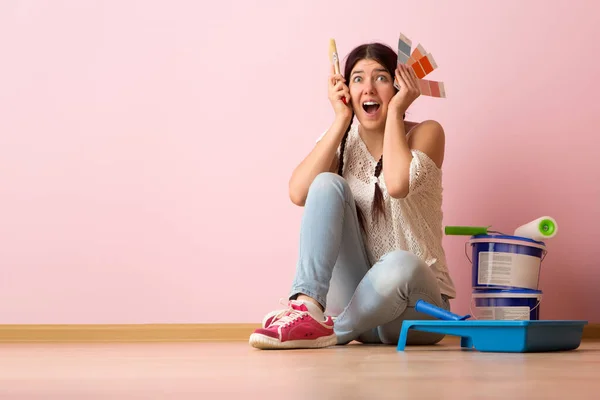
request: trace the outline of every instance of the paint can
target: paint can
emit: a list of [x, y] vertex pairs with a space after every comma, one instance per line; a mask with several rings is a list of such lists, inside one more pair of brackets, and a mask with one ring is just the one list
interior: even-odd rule
[[475, 305], [475, 311], [470, 310], [477, 320], [539, 320], [542, 291], [536, 290], [518, 289], [496, 290], [474, 290], [472, 295]]
[[[528, 238], [506, 235], [491, 235], [484, 234], [473, 236], [465, 245], [465, 253], [472, 265], [472, 289], [529, 289], [538, 290], [541, 263], [547, 252], [544, 243]], [[471, 257], [467, 253], [467, 244], [472, 246]]]

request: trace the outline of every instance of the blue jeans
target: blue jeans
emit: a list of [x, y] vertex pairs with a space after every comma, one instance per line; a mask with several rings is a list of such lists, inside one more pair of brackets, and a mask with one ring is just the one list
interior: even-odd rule
[[[365, 343], [397, 344], [402, 322], [407, 319], [434, 319], [414, 310], [416, 300], [421, 299], [445, 309], [450, 310], [448, 297], [441, 295], [434, 272], [420, 259], [408, 251], [396, 250], [385, 255], [373, 265], [369, 263], [358, 219], [353, 195], [346, 181], [339, 175], [327, 172], [319, 174], [311, 184], [305, 205], [300, 234], [299, 259], [289, 299], [294, 299], [301, 293], [318, 301], [329, 315], [337, 316], [334, 327], [340, 345], [356, 340]], [[435, 344], [442, 339], [443, 335], [411, 330], [408, 337], [408, 344]]]

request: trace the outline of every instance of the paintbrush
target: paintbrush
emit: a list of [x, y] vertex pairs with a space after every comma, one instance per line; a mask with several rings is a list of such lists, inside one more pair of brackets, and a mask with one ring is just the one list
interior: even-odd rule
[[[340, 69], [339, 58], [336, 44], [335, 39], [330, 39], [329, 44], [329, 54], [331, 63], [334, 65], [335, 74], [340, 74]], [[347, 104], [346, 101], [345, 97], [341, 97], [344, 104]]]

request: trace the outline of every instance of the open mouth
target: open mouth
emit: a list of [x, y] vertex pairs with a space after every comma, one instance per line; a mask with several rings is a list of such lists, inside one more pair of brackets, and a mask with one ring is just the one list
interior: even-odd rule
[[362, 104], [364, 110], [367, 114], [371, 115], [375, 114], [378, 110], [380, 106], [379, 103], [372, 101], [367, 101]]

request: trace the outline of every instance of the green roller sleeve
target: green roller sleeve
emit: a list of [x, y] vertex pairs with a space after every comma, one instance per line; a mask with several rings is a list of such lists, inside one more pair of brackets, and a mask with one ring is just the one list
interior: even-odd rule
[[445, 235], [461, 235], [470, 236], [484, 234], [488, 234], [488, 227], [461, 226], [445, 226]]

